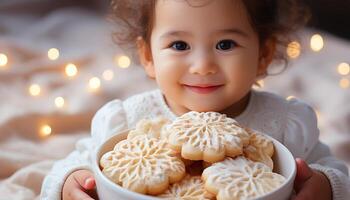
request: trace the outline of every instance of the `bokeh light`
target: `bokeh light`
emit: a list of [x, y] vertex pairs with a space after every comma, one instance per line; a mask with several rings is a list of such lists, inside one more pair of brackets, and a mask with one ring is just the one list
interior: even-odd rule
[[131, 62], [130, 58], [128, 56], [122, 55], [124, 56], [116, 56], [115, 59], [116, 64], [121, 68], [128, 68], [130, 66]]
[[0, 66], [1, 68], [6, 66], [8, 63], [8, 59], [7, 55], [0, 53]]
[[52, 132], [52, 128], [47, 124], [44, 124], [46, 125], [42, 125], [40, 128], [40, 131], [39, 132], [40, 136], [45, 137], [49, 136], [49, 134], [50, 136]]
[[286, 100], [290, 101], [291, 100], [297, 98], [295, 96], [291, 95], [287, 97]]
[[338, 72], [340, 75], [344, 75], [344, 76], [349, 74], [350, 72], [350, 67], [348, 63], [340, 63], [338, 66]]
[[109, 81], [113, 79], [114, 77], [114, 72], [111, 70], [105, 70], [102, 75], [103, 79], [107, 81]]
[[289, 43], [287, 47], [287, 54], [290, 58], [294, 59], [299, 57], [301, 53], [301, 46], [299, 42], [295, 41], [294, 41], [290, 43]]
[[33, 84], [29, 86], [29, 92], [31, 96], [39, 96], [41, 92], [41, 87], [37, 84]]
[[94, 77], [90, 79], [89, 82], [89, 88], [92, 90], [96, 90], [100, 88], [101, 84], [101, 82], [99, 78], [95, 77]]
[[322, 36], [318, 34], [316, 34], [312, 36], [310, 42], [311, 49], [316, 52], [318, 52], [322, 50], [324, 46], [324, 41]]
[[64, 107], [65, 103], [65, 99], [62, 97], [56, 97], [55, 100], [55, 104], [57, 108], [61, 108]]
[[48, 50], [48, 58], [51, 60], [57, 60], [59, 58], [60, 54], [59, 50], [56, 48], [52, 48]]
[[350, 83], [349, 79], [345, 78], [343, 78], [339, 81], [339, 85], [342, 89], [346, 89], [349, 88], [350, 84]]
[[72, 63], [68, 63], [70, 64], [67, 64], [65, 68], [65, 72], [68, 77], [73, 77], [77, 75], [78, 71], [77, 66]]

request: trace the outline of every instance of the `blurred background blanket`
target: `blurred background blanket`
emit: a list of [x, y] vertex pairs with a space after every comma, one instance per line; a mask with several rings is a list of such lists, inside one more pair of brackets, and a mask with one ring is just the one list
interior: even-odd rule
[[[157, 87], [155, 83], [147, 78], [142, 68], [133, 62], [129, 65], [119, 59], [123, 52], [112, 42], [113, 25], [107, 20], [103, 11], [107, 4], [96, 1], [84, 1], [85, 6], [80, 6], [82, 1], [57, 1], [49, 0], [13, 1], [5, 0], [0, 5], [0, 53], [6, 54], [8, 58], [7, 66], [0, 67], [0, 200], [15, 200], [38, 199], [43, 178], [56, 160], [63, 158], [75, 148], [75, 142], [80, 138], [89, 136], [90, 121], [97, 109], [110, 100], [117, 98], [124, 99], [130, 95]], [[275, 92], [287, 98], [291, 96], [302, 99], [314, 107], [318, 115], [322, 141], [329, 145], [336, 156], [350, 164], [350, 90], [345, 82], [350, 79], [349, 75], [341, 75], [338, 71], [338, 65], [343, 62], [349, 62], [350, 42], [319, 30], [307, 29], [300, 32], [298, 40], [301, 44], [301, 55], [292, 61], [286, 71], [279, 75], [266, 78], [259, 89]], [[320, 52], [311, 51], [309, 44], [310, 37], [316, 33], [323, 35], [324, 47]], [[67, 63], [73, 63], [77, 68], [77, 75], [71, 78], [64, 74]], [[52, 47], [59, 49], [60, 53], [59, 60], [48, 60], [47, 52]], [[33, 84], [40, 86], [40, 95], [31, 96], [27, 89]], [[64, 98], [64, 106], [59, 108], [55, 102], [58, 96]], [[130, 66], [125, 69], [119, 66]], [[339, 85], [343, 80], [343, 86]]]

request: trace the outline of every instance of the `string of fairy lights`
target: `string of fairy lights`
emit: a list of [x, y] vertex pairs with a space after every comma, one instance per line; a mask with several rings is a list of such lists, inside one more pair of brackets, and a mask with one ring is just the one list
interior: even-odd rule
[[[107, 69], [102, 73], [102, 77], [96, 76], [93, 77], [88, 80], [87, 85], [89, 89], [88, 92], [95, 92], [99, 90], [102, 86], [101, 82], [101, 78], [107, 81], [112, 81], [115, 76], [113, 69]], [[350, 67], [349, 63], [345, 62], [341, 62], [335, 68], [340, 77], [338, 82], [339, 87], [345, 90], [350, 88], [350, 82], [349, 78], [350, 72]], [[302, 45], [297, 41], [292, 41], [287, 47], [286, 52], [290, 59], [297, 59], [301, 55], [302, 49]], [[316, 52], [320, 52], [324, 47], [324, 41], [323, 37], [319, 34], [314, 34], [310, 39], [310, 47], [312, 51]], [[79, 73], [79, 66], [73, 63], [67, 63], [64, 68], [65, 78], [70, 79], [74, 79]], [[131, 60], [128, 56], [124, 55], [116, 55], [114, 59], [114, 63], [120, 68], [128, 68], [131, 64]], [[28, 94], [32, 97], [36, 97], [42, 95], [42, 86], [37, 83], [33, 83], [28, 86]], [[52, 127], [48, 124], [42, 124], [38, 129], [38, 134], [42, 137], [47, 137], [53, 133]], [[0, 70], [9, 70], [10, 66], [10, 62], [8, 56], [4, 53], [0, 53]], [[63, 96], [58, 96], [54, 98], [54, 104], [57, 109], [63, 109], [67, 107], [67, 101]], [[60, 57], [60, 50], [56, 48], [52, 48], [47, 51], [47, 56], [49, 60], [54, 61], [58, 60]], [[260, 79], [259, 83], [260, 87], [264, 87], [264, 81]], [[285, 99], [289, 100], [295, 98], [294, 96], [289, 96]], [[320, 113], [316, 111], [317, 116], [319, 117]]]
[[[102, 86], [101, 79], [106, 81], [112, 81], [115, 76], [113, 69], [107, 69], [102, 72], [101, 78], [99, 76], [95, 76], [90, 78], [87, 83], [88, 92], [94, 93], [98, 91]], [[77, 77], [80, 72], [79, 70], [79, 66], [73, 63], [67, 63], [64, 67], [64, 75], [66, 79], [71, 80]], [[114, 62], [117, 67], [125, 69], [131, 65], [131, 60], [128, 56], [124, 55], [116, 55], [114, 58]], [[38, 83], [30, 83], [27, 88], [27, 92], [30, 97], [38, 97], [42, 95], [42, 90], [43, 86]], [[52, 128], [50, 124], [45, 123], [38, 126], [38, 134], [42, 137], [46, 137], [52, 134], [53, 132]], [[10, 62], [8, 55], [0, 52], [0, 72], [2, 71], [9, 70], [11, 66]], [[68, 102], [65, 98], [61, 96], [56, 96], [53, 103], [57, 109], [67, 109]], [[56, 48], [52, 48], [47, 51], [47, 56], [50, 61], [57, 61], [60, 57], [60, 50]]]
[[[337, 72], [340, 76], [338, 86], [339, 84], [339, 87], [345, 90], [350, 88], [350, 81], [349, 77], [350, 73], [350, 67], [349, 63], [345, 62], [340, 62], [336, 67]], [[297, 59], [301, 55], [302, 49], [302, 45], [297, 41], [293, 41], [288, 44], [286, 51], [287, 54], [290, 59]], [[310, 41], [310, 49], [314, 52], [319, 52], [323, 50], [325, 45], [325, 43], [323, 37], [319, 34], [315, 34], [311, 36]], [[264, 86], [264, 80], [259, 80], [258, 82], [261, 88]], [[294, 96], [290, 96], [286, 98], [289, 99], [294, 98]]]

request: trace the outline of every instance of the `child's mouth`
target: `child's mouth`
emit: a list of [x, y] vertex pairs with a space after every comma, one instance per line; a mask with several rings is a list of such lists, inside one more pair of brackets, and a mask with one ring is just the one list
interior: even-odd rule
[[192, 91], [193, 92], [201, 94], [208, 94], [213, 92], [220, 88], [220, 87], [224, 85], [188, 85], [184, 84], [183, 86], [188, 89]]

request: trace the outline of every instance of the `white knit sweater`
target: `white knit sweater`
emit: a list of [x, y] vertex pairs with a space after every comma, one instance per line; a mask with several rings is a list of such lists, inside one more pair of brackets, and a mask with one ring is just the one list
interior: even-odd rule
[[[330, 152], [328, 147], [319, 141], [319, 131], [317, 127], [317, 123], [316, 116], [312, 108], [303, 102], [293, 99], [288, 101], [271, 93], [254, 91], [253, 89], [248, 106], [244, 112], [235, 119], [243, 125], [267, 134], [273, 137], [285, 145], [292, 153], [296, 157], [304, 159], [309, 163], [311, 167], [324, 173], [328, 178], [332, 186], [333, 196], [333, 200], [350, 200], [350, 182], [347, 169], [343, 163], [331, 156]], [[155, 90], [133, 96], [124, 101], [116, 100], [109, 102], [98, 111], [92, 120], [91, 137], [80, 140], [76, 146], [76, 150], [63, 160], [56, 162], [51, 171], [46, 177], [43, 184], [41, 194], [41, 199], [46, 200], [61, 200], [61, 193], [63, 185], [68, 175], [74, 171], [80, 169], [90, 169], [90, 152], [101, 144], [110, 137], [121, 131], [135, 127], [136, 123], [143, 118], [152, 118], [161, 115], [173, 121], [176, 116], [169, 108], [166, 103], [160, 90]]]

